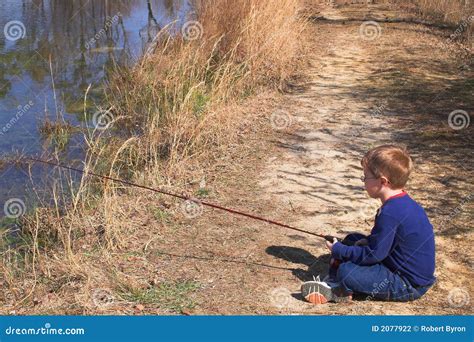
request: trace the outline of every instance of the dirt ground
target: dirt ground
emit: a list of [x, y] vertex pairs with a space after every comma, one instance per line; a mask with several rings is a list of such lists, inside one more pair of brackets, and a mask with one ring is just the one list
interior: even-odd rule
[[[448, 114], [458, 108], [472, 108], [473, 89], [471, 65], [466, 65], [467, 60], [440, 46], [442, 39], [433, 30], [410, 24], [380, 24], [373, 40], [360, 39], [360, 23], [344, 23], [344, 17], [363, 18], [369, 15], [367, 9], [359, 8], [329, 9], [317, 15], [330, 19], [338, 19], [340, 23], [316, 22], [315, 38], [319, 59], [310, 71], [311, 79], [306, 90], [287, 97], [280, 111], [295, 122], [296, 129], [282, 132], [277, 144], [283, 151], [277, 158], [271, 158], [266, 169], [261, 175], [260, 184], [267, 199], [279, 202], [282, 208], [293, 209], [287, 218], [290, 222], [313, 231], [342, 235], [355, 231], [370, 233], [374, 213], [380, 203], [367, 197], [362, 188], [360, 158], [370, 147], [385, 143], [397, 143], [407, 145], [418, 165], [407, 190], [411, 196], [424, 206], [435, 228], [437, 251], [437, 283], [423, 299], [408, 304], [359, 301], [347, 305], [330, 305], [326, 308], [303, 305], [297, 296], [290, 297], [282, 306], [282, 312], [357, 314], [431, 314], [472, 312], [469, 297], [472, 292], [472, 248], [468, 248], [472, 240], [472, 126], [455, 132], [448, 124]], [[297, 292], [299, 281], [311, 279], [312, 274], [325, 274], [328, 257], [324, 244], [309, 237], [286, 233], [287, 239], [277, 236], [271, 239], [273, 256], [286, 261], [283, 265], [298, 265], [302, 272], [292, 272], [294, 279], [279, 279], [273, 286], [281, 287], [281, 298], [284, 292]], [[400, 15], [374, 6], [369, 16], [382, 18]], [[318, 42], [318, 37], [330, 37], [330, 42]]]
[[[410, 23], [380, 23], [364, 30], [364, 20], [352, 21], [347, 18], [396, 17], [407, 15], [379, 5], [311, 8], [308, 12], [314, 16], [308, 26], [308, 66], [303, 81], [293, 84], [288, 94], [262, 94], [242, 107], [241, 119], [238, 143], [229, 147], [203, 176], [208, 201], [273, 219], [314, 232], [340, 236], [355, 231], [369, 233], [378, 203], [364, 194], [360, 158], [369, 148], [384, 143], [406, 144], [415, 161], [416, 168], [407, 189], [410, 195], [424, 206], [435, 228], [437, 254], [436, 283], [426, 295], [417, 301], [406, 303], [359, 300], [341, 304], [312, 305], [301, 299], [299, 289], [302, 282], [326, 271], [329, 257], [324, 241], [286, 229], [207, 208], [193, 219], [180, 215], [180, 203], [165, 200], [157, 202], [156, 196], [141, 192], [128, 202], [130, 226], [140, 231], [141, 237], [127, 242], [128, 255], [113, 255], [102, 261], [142, 287], [166, 281], [198, 283], [196, 289], [186, 293], [184, 300], [194, 303], [176, 313], [196, 314], [472, 314], [473, 242], [472, 228], [473, 156], [473, 125], [456, 130], [450, 127], [447, 116], [455, 110], [473, 111], [472, 53], [444, 44], [452, 32]], [[61, 289], [26, 311], [30, 313], [52, 313], [61, 305], [66, 313], [97, 314], [161, 314], [174, 312], [149, 302], [139, 306], [131, 300], [120, 299], [113, 289], [100, 289], [98, 282], [91, 282], [86, 292], [81, 285], [70, 304], [60, 301]], [[179, 219], [168, 220], [152, 212], [153, 202]], [[114, 300], [101, 306], [97, 302], [98, 291], [109, 291]]]

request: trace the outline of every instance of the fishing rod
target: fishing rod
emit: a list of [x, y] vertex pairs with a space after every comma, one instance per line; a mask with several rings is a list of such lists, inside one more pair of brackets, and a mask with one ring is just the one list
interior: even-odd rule
[[99, 178], [108, 180], [126, 185], [151, 191], [184, 200], [199, 203], [205, 206], [235, 214], [271, 224], [302, 233], [308, 234], [320, 238], [324, 239], [332, 243], [336, 237], [330, 235], [318, 234], [269, 219], [258, 216], [233, 209], [224, 207], [216, 204], [191, 198], [191, 197], [169, 192], [162, 189], [152, 188], [147, 186], [134, 183], [124, 180], [107, 176], [61, 164], [45, 160], [32, 157], [22, 157], [21, 159], [29, 160], [36, 163], [40, 163], [80, 173], [86, 175], [90, 175]]

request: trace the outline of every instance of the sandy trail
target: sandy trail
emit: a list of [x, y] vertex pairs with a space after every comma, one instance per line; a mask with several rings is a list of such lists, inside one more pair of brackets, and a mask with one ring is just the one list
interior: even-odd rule
[[[275, 290], [268, 290], [271, 305], [282, 312], [304, 312], [361, 314], [366, 313], [382, 314], [449, 313], [472, 311], [469, 302], [472, 286], [469, 280], [472, 276], [472, 253], [468, 243], [472, 240], [469, 215], [472, 219], [472, 161], [472, 151], [472, 126], [456, 132], [447, 126], [447, 115], [460, 106], [472, 104], [472, 84], [466, 84], [467, 99], [460, 94], [454, 95], [455, 86], [446, 82], [461, 82], [470, 70], [462, 59], [457, 60], [436, 44], [442, 43], [442, 38], [432, 35], [432, 30], [408, 24], [374, 24], [365, 34], [360, 32], [361, 22], [341, 22], [345, 17], [390, 16], [395, 14], [386, 9], [374, 6], [369, 9], [361, 7], [341, 9], [326, 8], [319, 14], [330, 20], [316, 23], [314, 50], [319, 62], [314, 62], [309, 71], [310, 81], [304, 91], [286, 97], [284, 103], [276, 112], [280, 123], [291, 123], [290, 128], [282, 127], [276, 143], [282, 153], [270, 159], [265, 170], [261, 175], [261, 186], [267, 200], [277, 202], [281, 208], [291, 208], [291, 214], [286, 217], [299, 227], [322, 233], [329, 233], [343, 236], [351, 231], [370, 232], [374, 214], [379, 205], [377, 201], [368, 198], [362, 188], [360, 160], [364, 152], [373, 146], [385, 143], [400, 143], [408, 146], [418, 164], [407, 191], [425, 207], [438, 233], [437, 240], [438, 284], [421, 300], [406, 304], [359, 301], [346, 305], [330, 305], [325, 308], [303, 304], [297, 293], [300, 282], [325, 271], [328, 255], [323, 243], [309, 237], [286, 232], [271, 253], [288, 264], [300, 264], [301, 270], [294, 273], [296, 280], [277, 279], [273, 282]], [[455, 169], [456, 185], [444, 186], [443, 181]], [[449, 229], [458, 230], [463, 234], [446, 234], [446, 214], [452, 218]], [[466, 245], [462, 259], [455, 250], [455, 244]], [[427, 142], [423, 134], [431, 132], [434, 138]], [[449, 192], [451, 196], [447, 207], [446, 196], [441, 192]], [[329, 41], [322, 42], [316, 37], [327, 37]], [[339, 19], [338, 23], [330, 23], [332, 19]], [[459, 214], [451, 213], [460, 207]]]

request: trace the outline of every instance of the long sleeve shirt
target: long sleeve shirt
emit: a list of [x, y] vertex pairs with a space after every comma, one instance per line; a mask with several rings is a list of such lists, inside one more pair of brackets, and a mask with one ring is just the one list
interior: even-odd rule
[[427, 286], [433, 284], [435, 280], [434, 274], [435, 266], [435, 246], [433, 228], [423, 208], [404, 192], [388, 199], [377, 213], [374, 226], [368, 238], [368, 246], [346, 246], [339, 242], [333, 244], [332, 253], [334, 258], [352, 262], [358, 265], [372, 265], [380, 262], [392, 271], [398, 273], [408, 279], [413, 286]]

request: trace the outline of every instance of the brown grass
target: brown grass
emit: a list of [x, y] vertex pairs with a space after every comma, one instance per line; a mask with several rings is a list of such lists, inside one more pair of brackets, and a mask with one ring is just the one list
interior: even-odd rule
[[469, 5], [469, 1], [463, 0], [416, 0], [415, 3], [420, 9], [423, 14], [430, 16], [439, 18], [446, 22], [457, 24], [464, 20], [468, 19], [469, 16], [473, 14], [474, 5]]
[[432, 19], [457, 26], [462, 30], [461, 34], [471, 42], [474, 24], [474, 4], [469, 0], [397, 0], [396, 3], [404, 5], [415, 5], [420, 15]]
[[198, 19], [202, 26], [202, 38], [192, 41], [184, 39], [174, 39], [164, 32], [159, 40], [154, 54], [144, 59], [142, 63], [131, 71], [118, 73], [113, 79], [109, 99], [117, 109], [114, 114], [123, 118], [122, 124], [136, 133], [138, 128], [138, 137], [121, 153], [135, 156], [127, 162], [142, 169], [145, 164], [153, 170], [166, 168], [166, 174], [170, 174], [170, 169], [178, 170], [180, 164], [199, 155], [206, 155], [208, 147], [228, 139], [230, 113], [224, 114], [217, 109], [256, 92], [261, 85], [281, 88], [295, 70], [302, 24], [297, 19], [297, 0], [287, 0], [276, 2], [264, 2], [253, 0], [242, 0], [237, 3], [230, 0], [198, 1], [197, 6]]

